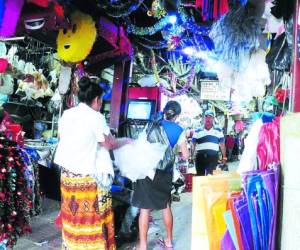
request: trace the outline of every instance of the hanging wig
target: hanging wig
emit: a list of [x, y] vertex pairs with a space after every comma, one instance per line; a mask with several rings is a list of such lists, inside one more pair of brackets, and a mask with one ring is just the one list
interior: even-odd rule
[[17, 25], [22, 9], [24, 2], [24, 0], [8, 0], [6, 1], [5, 2], [5, 8], [2, 22], [0, 30], [0, 37], [10, 37], [14, 35], [16, 30]]
[[235, 10], [231, 10], [212, 26], [212, 29], [209, 35], [213, 41], [215, 46], [215, 52], [219, 60], [224, 63], [233, 68], [234, 70], [239, 71], [245, 69], [250, 58], [250, 53], [255, 50], [259, 47], [259, 36], [261, 32], [260, 21], [260, 15], [257, 15], [257, 8], [249, 2], [244, 6], [242, 6]]

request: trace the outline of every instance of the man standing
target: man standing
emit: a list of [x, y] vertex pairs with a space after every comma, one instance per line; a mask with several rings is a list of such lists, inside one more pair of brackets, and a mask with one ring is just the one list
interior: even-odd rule
[[193, 153], [196, 149], [196, 162], [195, 160], [197, 175], [201, 175], [212, 174], [213, 170], [215, 170], [218, 164], [219, 156], [219, 149], [221, 149], [222, 157], [222, 163], [226, 163], [227, 158], [226, 157], [226, 151], [224, 141], [224, 137], [223, 133], [221, 129], [214, 126], [214, 114], [212, 110], [207, 110], [204, 114], [204, 128], [195, 131], [192, 139], [193, 145]]

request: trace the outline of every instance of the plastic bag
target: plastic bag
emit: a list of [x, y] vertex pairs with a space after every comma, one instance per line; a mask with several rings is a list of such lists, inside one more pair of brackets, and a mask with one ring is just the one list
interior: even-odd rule
[[160, 120], [155, 120], [148, 124], [146, 128], [147, 138], [148, 141], [152, 143], [159, 143], [165, 146], [164, 154], [162, 160], [158, 162], [157, 166], [154, 168], [161, 170], [167, 171], [172, 170], [175, 162], [175, 154], [171, 146], [167, 135], [165, 131], [163, 126], [161, 125]]
[[289, 48], [287, 40], [286, 35], [287, 34], [283, 33], [274, 41], [274, 43], [271, 48], [270, 52], [267, 54], [266, 59], [267, 64], [268, 64], [270, 69], [275, 70], [285, 70], [289, 71], [291, 63], [292, 53], [291, 49]]
[[166, 145], [159, 143], [150, 143], [147, 139], [147, 135], [145, 131], [143, 131], [135, 142], [131, 144], [128, 144], [118, 149], [114, 150], [115, 164], [119, 168], [122, 175], [128, 178], [133, 181], [135, 181], [138, 179], [143, 179], [147, 177], [153, 179], [156, 167], [159, 162], [163, 159], [166, 149]]

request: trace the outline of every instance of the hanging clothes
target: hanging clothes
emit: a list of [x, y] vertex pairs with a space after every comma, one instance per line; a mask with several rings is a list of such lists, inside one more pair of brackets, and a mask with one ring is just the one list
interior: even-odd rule
[[262, 127], [260, 131], [259, 136], [257, 148], [258, 164], [258, 168], [261, 170], [266, 170], [268, 165], [275, 163], [275, 164], [279, 164], [280, 162], [280, 118], [278, 117], [271, 122], [265, 123]]

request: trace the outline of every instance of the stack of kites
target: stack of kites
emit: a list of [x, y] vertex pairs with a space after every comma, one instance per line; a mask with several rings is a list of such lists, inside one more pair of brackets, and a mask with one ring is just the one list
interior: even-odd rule
[[[247, 137], [248, 143], [245, 148], [238, 171], [240, 175], [233, 173], [200, 177], [194, 177], [193, 184], [193, 227], [192, 249], [196, 249], [197, 244], [200, 244], [199, 240], [204, 237], [208, 245], [210, 250], [272, 250], [276, 249], [276, 233], [278, 202], [279, 182], [280, 143], [279, 132], [280, 118], [271, 118], [263, 114], [260, 118], [255, 122]], [[247, 148], [254, 148], [254, 150], [247, 150]], [[245, 160], [250, 164], [244, 164]]]
[[[278, 165], [271, 168], [263, 171], [260, 170], [247, 172], [240, 177], [229, 175], [198, 177], [194, 177], [193, 184], [194, 189], [193, 194], [193, 237], [197, 237], [195, 227], [200, 227], [201, 236], [205, 235], [210, 250], [275, 250], [276, 238], [277, 211], [278, 201], [279, 169]], [[242, 188], [240, 191], [237, 183], [242, 183]], [[205, 222], [197, 220], [195, 218], [204, 218]], [[199, 213], [198, 217], [194, 214]]]

